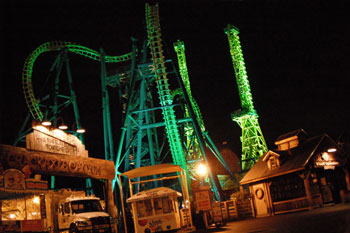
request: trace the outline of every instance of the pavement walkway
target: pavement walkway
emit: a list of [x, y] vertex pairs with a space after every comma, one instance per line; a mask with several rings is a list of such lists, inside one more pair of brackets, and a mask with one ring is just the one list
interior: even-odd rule
[[346, 203], [344, 204], [339, 204], [327, 206], [310, 210], [283, 214], [274, 216], [259, 218], [253, 218], [229, 221], [225, 226], [216, 228], [215, 226], [211, 227], [208, 229], [198, 229], [193, 231], [181, 230], [176, 233], [193, 233], [216, 232], [222, 232], [229, 233], [227, 232], [242, 233], [315, 233], [350, 233], [350, 203]]

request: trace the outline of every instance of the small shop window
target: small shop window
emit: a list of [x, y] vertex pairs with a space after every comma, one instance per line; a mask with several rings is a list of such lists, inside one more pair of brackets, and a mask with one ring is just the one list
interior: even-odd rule
[[153, 200], [154, 204], [155, 214], [158, 215], [163, 213], [162, 208], [162, 202], [161, 198], [156, 198], [154, 199]]
[[70, 213], [70, 203], [64, 203], [64, 212], [68, 214]]
[[42, 219], [41, 218], [40, 200], [39, 196], [35, 196], [28, 199], [26, 199], [26, 215], [28, 220]]
[[270, 187], [270, 190], [272, 201], [275, 202], [298, 198], [300, 197], [304, 197], [306, 194], [303, 180], [297, 175], [295, 174], [289, 174], [291, 175], [287, 175], [274, 178]]
[[146, 212], [145, 210], [146, 216], [150, 216], [153, 215], [152, 208], [153, 210], [152, 205], [151, 199], [146, 200], [144, 201]]
[[168, 197], [162, 197], [162, 203], [163, 209], [163, 213], [170, 213], [172, 208], [171, 203]]
[[137, 214], [139, 218], [145, 217], [146, 216], [145, 211], [144, 205], [143, 201], [137, 201], [136, 204]]
[[0, 220], [6, 221], [7, 220], [30, 220], [41, 219], [40, 203], [40, 199], [36, 196], [28, 196], [24, 198], [23, 198], [7, 200], [3, 200], [1, 203], [1, 210], [0, 208], [1, 214], [1, 218]]

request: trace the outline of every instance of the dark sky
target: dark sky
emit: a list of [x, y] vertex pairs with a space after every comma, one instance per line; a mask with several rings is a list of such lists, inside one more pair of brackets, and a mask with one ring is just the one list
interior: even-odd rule
[[[230, 114], [241, 107], [226, 35], [224, 29], [228, 23], [240, 28], [240, 37], [255, 108], [259, 115], [259, 122], [268, 145], [272, 147], [275, 139], [280, 135], [299, 128], [303, 128], [312, 135], [327, 133], [334, 138], [350, 129], [349, 117], [350, 101], [349, 85], [350, 39], [347, 10], [342, 2], [306, 0], [264, 0], [166, 1], [160, 0], [160, 18], [164, 44], [171, 48], [174, 41], [179, 39], [185, 42], [187, 62], [193, 95], [198, 103], [210, 136], [218, 144], [227, 140], [238, 155], [241, 151], [239, 138], [242, 132], [237, 124], [231, 120]], [[1, 93], [0, 144], [12, 144], [27, 111], [21, 84], [21, 74], [25, 59], [34, 49], [45, 42], [58, 40], [74, 42], [96, 50], [103, 48], [108, 55], [119, 55], [131, 51], [130, 37], [142, 38], [145, 33], [144, 26], [145, 5], [143, 1], [67, 1], [31, 1], [10, 1], [2, 7], [1, 32], [2, 42]], [[103, 154], [102, 122], [101, 117], [102, 113], [100, 91], [100, 68], [98, 63], [79, 56], [73, 59], [74, 79], [79, 85], [77, 91], [83, 125], [87, 126], [87, 148], [94, 153]], [[54, 55], [40, 55], [35, 64], [33, 78], [33, 84], [39, 87], [48, 70], [46, 63], [53, 62]], [[114, 135], [120, 135], [119, 129], [115, 129]], [[175, 56], [169, 58], [177, 60]], [[112, 114], [118, 114], [117, 110]]]

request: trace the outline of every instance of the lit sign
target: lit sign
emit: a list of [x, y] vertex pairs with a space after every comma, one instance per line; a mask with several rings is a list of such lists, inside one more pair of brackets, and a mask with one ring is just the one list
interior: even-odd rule
[[338, 161], [333, 153], [323, 152], [319, 154], [318, 154], [316, 158], [315, 159], [315, 166], [318, 167], [322, 167], [325, 169], [334, 169], [335, 166], [339, 166], [341, 165], [339, 161]]
[[211, 210], [211, 206], [210, 195], [208, 190], [204, 190], [206, 191], [196, 191], [195, 194], [195, 199], [196, 203], [197, 211], [204, 211]]
[[25, 179], [24, 174], [20, 171], [16, 169], [9, 169], [4, 172], [4, 187], [7, 189], [25, 190]]
[[341, 164], [337, 161], [316, 161], [316, 166], [337, 166]]
[[34, 131], [26, 136], [26, 145], [27, 149], [36, 150], [46, 152], [77, 156], [88, 157], [88, 152], [85, 147], [77, 137], [58, 129], [49, 130], [49, 129], [43, 126], [38, 125], [33, 127]]

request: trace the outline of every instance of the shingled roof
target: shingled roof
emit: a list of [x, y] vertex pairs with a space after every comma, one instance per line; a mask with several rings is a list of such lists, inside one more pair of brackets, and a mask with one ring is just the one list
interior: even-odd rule
[[303, 129], [299, 129], [294, 131], [293, 131], [279, 136], [275, 141], [275, 144], [278, 144], [279, 141], [282, 141], [288, 138], [290, 138], [294, 136], [296, 136], [300, 139], [298, 140], [308, 138], [310, 137], [308, 133]]
[[[312, 157], [323, 150], [330, 147], [334, 147], [338, 148], [337, 143], [326, 134], [322, 134], [324, 135], [312, 137], [307, 139], [297, 147], [289, 149], [284, 151], [278, 150], [271, 150], [264, 154], [252, 168], [248, 172], [243, 178], [240, 182], [242, 185], [286, 174], [305, 169], [309, 162], [312, 161]], [[274, 169], [269, 169], [265, 158], [274, 153], [279, 154], [280, 166]], [[345, 161], [345, 154], [339, 149], [339, 153], [341, 157]]]

